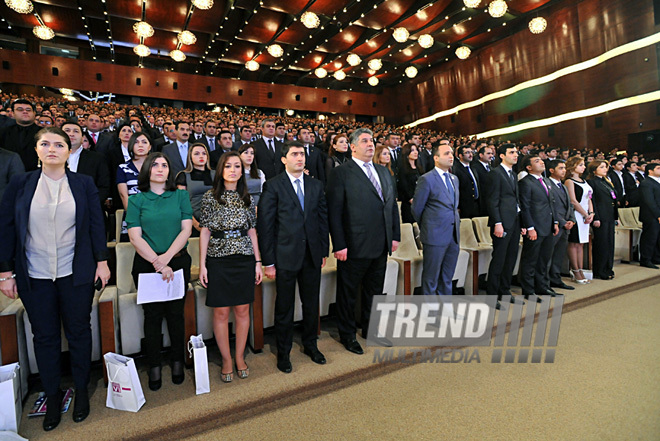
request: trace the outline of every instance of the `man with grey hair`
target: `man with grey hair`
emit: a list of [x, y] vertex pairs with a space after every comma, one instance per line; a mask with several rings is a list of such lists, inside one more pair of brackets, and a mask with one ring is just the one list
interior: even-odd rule
[[[360, 127], [349, 136], [352, 159], [333, 169], [328, 180], [327, 193], [329, 224], [332, 239], [334, 255], [338, 261], [337, 284], [337, 310], [340, 341], [349, 352], [363, 354], [363, 349], [356, 339], [356, 324], [354, 314], [355, 301], [361, 287], [361, 319], [362, 337], [367, 338], [373, 296], [383, 294], [387, 256], [398, 248], [400, 237], [399, 215], [391, 176], [386, 168], [372, 162], [375, 150], [372, 131]], [[380, 344], [390, 346], [391, 342], [372, 336], [368, 337]]]

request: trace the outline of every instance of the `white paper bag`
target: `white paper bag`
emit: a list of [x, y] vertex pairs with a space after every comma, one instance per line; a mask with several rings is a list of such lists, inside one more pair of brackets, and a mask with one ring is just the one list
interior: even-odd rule
[[194, 369], [196, 389], [196, 393], [197, 395], [211, 392], [210, 391], [210, 386], [207, 356], [207, 350], [201, 334], [197, 336], [192, 335], [188, 343], [188, 349], [194, 361]]
[[20, 371], [19, 363], [13, 363], [0, 367], [0, 431], [5, 431], [18, 432], [18, 427], [21, 419], [22, 409]]
[[146, 402], [133, 358], [123, 356], [115, 353], [107, 352], [104, 356], [109, 381], [107, 393], [106, 406], [114, 409], [135, 412], [137, 412]]

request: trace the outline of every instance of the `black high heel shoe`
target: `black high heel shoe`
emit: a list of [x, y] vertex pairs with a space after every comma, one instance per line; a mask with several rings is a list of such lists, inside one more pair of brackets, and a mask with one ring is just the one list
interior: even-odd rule
[[56, 428], [59, 424], [61, 420], [61, 409], [62, 395], [60, 391], [59, 393], [52, 397], [48, 397], [48, 402], [45, 417], [43, 421], [43, 427], [44, 431], [50, 431]]
[[173, 383], [178, 385], [183, 383], [185, 378], [184, 373], [184, 366], [182, 361], [175, 361], [172, 365], [172, 381]]
[[75, 397], [74, 408], [72, 416], [74, 422], [78, 423], [84, 421], [90, 413], [90, 408], [88, 392], [86, 389], [76, 390]]
[[161, 368], [162, 367], [159, 366], [150, 368], [149, 373], [149, 381], [148, 385], [150, 390], [155, 391], [159, 390], [162, 385]]

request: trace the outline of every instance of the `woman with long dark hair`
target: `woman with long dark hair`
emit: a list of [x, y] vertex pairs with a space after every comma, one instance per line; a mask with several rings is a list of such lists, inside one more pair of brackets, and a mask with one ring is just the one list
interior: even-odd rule
[[[184, 287], [187, 287], [190, 279], [191, 259], [186, 249], [187, 243], [192, 227], [192, 209], [187, 191], [176, 189], [173, 173], [167, 156], [161, 153], [152, 153], [146, 158], [138, 176], [138, 188], [141, 192], [129, 198], [126, 219], [130, 241], [136, 249], [136, 253], [133, 264], [132, 275], [137, 288], [139, 274], [156, 272], [162, 275], [163, 280], [172, 281], [177, 270], [183, 269]], [[173, 384], [181, 384], [184, 380], [183, 364], [185, 347], [184, 336], [184, 298], [180, 299], [143, 304], [144, 320], [145, 350], [149, 367], [149, 389], [158, 390], [161, 386], [161, 330], [163, 318], [166, 318], [171, 344], [172, 380]]]
[[206, 145], [200, 143], [196, 143], [191, 145], [188, 151], [187, 167], [177, 174], [175, 182], [178, 188], [185, 190], [189, 193], [191, 204], [193, 211], [193, 222], [192, 237], [199, 237], [200, 228], [199, 225], [199, 219], [201, 215], [201, 201], [205, 193], [212, 188], [215, 171], [210, 169], [209, 160], [209, 154]]
[[[250, 305], [254, 300], [254, 284], [261, 283], [263, 274], [256, 232], [256, 208], [247, 188], [241, 157], [238, 152], [231, 151], [223, 154], [218, 163], [213, 188], [206, 193], [202, 201], [200, 224], [201, 228], [200, 241], [200, 283], [207, 288], [206, 306], [214, 308], [213, 324], [216, 341], [222, 356], [221, 381], [231, 383], [235, 366], [239, 378], [248, 378], [249, 370], [244, 357], [250, 321], [249, 311]], [[229, 342], [228, 319], [233, 308], [236, 325], [235, 363], [233, 366]]]
[[419, 163], [419, 151], [417, 146], [411, 143], [407, 143], [402, 146], [402, 156], [401, 165], [398, 178], [398, 185], [397, 187], [399, 200], [401, 201], [401, 217], [403, 223], [414, 223], [415, 221], [411, 211], [412, 200], [414, 195], [417, 181], [421, 174], [421, 167]]
[[249, 194], [252, 196], [255, 206], [257, 206], [262, 192], [263, 185], [266, 179], [262, 170], [258, 169], [258, 166], [256, 162], [254, 146], [251, 144], [243, 144], [238, 151], [243, 164], [247, 189]]
[[337, 133], [334, 137], [330, 137], [331, 140], [328, 152], [328, 157], [326, 160], [326, 180], [333, 168], [343, 164], [350, 159], [348, 135], [341, 133]]
[[592, 229], [594, 235], [592, 249], [593, 277], [605, 280], [613, 279], [615, 275], [613, 271], [615, 227], [618, 221], [617, 196], [613, 184], [607, 176], [609, 165], [606, 160], [595, 160], [589, 164], [587, 181], [593, 190], [593, 195], [592, 199], [594, 210]]
[[[123, 209], [127, 211], [129, 196], [139, 193], [138, 184], [138, 180], [139, 172], [145, 160], [152, 150], [152, 144], [150, 139], [147, 135], [140, 132], [136, 132], [130, 138], [127, 146], [131, 160], [119, 165], [116, 172], [117, 189], [122, 203]], [[127, 227], [125, 220], [126, 212], [121, 220], [122, 226], [119, 242], [129, 242]]]
[[19, 294], [32, 325], [35, 354], [41, 380], [49, 403], [43, 425], [45, 431], [53, 430], [61, 421], [60, 404], [62, 400], [60, 386], [61, 328], [63, 328], [69, 344], [72, 374], [76, 389], [73, 419], [76, 423], [82, 421], [89, 415], [88, 385], [91, 365], [92, 338], [90, 318], [96, 280], [104, 287], [110, 277], [103, 216], [96, 186], [91, 176], [70, 172], [66, 166], [71, 148], [70, 137], [58, 127], [47, 127], [36, 133], [36, 151], [42, 168], [13, 176], [4, 194], [0, 208], [0, 289], [7, 297], [14, 299]]

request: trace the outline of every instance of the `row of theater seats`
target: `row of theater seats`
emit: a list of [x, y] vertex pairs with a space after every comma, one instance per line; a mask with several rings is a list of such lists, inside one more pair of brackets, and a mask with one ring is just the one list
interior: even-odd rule
[[[110, 243], [116, 254], [116, 283], [95, 294], [92, 312], [93, 360], [100, 360], [103, 353], [110, 351], [133, 355], [140, 353], [143, 334], [143, 308], [137, 304], [137, 294], [131, 274], [132, 264], [135, 251], [131, 243]], [[456, 287], [464, 289], [467, 295], [477, 295], [480, 275], [486, 279], [492, 252], [492, 244], [487, 217], [461, 219], [461, 236], [459, 257], [453, 279]], [[12, 300], [0, 295], [0, 363], [5, 364], [17, 361], [29, 369], [22, 369], [22, 378], [27, 387], [27, 373], [38, 373], [32, 341], [31, 325], [20, 300]], [[419, 238], [418, 224], [401, 224], [401, 244], [388, 260], [384, 290], [387, 295], [410, 295], [420, 286], [423, 263], [423, 248]], [[212, 309], [205, 306], [206, 289], [197, 283], [199, 271], [199, 238], [190, 238], [188, 250], [192, 258], [192, 282], [186, 295], [186, 335], [201, 334], [205, 340], [213, 338]], [[255, 287], [255, 301], [251, 308], [251, 325], [249, 342], [253, 349], [258, 351], [263, 349], [263, 330], [274, 325], [274, 309], [276, 292], [274, 280], [265, 278], [260, 286]], [[620, 225], [617, 229], [616, 243], [617, 255], [627, 254], [632, 258], [632, 248], [638, 244], [641, 227], [638, 220], [638, 208], [619, 209]], [[331, 252], [322, 273], [320, 296], [320, 316], [326, 316], [336, 297], [336, 283], [337, 263]], [[302, 320], [302, 305], [296, 295], [294, 320]], [[163, 322], [163, 347], [169, 346], [169, 335]], [[518, 272], [519, 263], [522, 241], [514, 271], [515, 276]], [[66, 340], [63, 335], [62, 351], [68, 350]]]
[[615, 256], [620, 256], [623, 261], [630, 262], [634, 260], [639, 260], [639, 245], [642, 228], [642, 224], [639, 220], [639, 207], [633, 207], [629, 208], [618, 208], [619, 224], [615, 230]]

